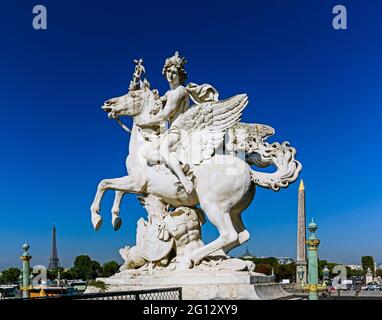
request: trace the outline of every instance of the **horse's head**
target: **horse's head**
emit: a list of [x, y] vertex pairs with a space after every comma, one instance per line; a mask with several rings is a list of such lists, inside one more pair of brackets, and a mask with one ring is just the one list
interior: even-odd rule
[[104, 102], [102, 109], [108, 113], [109, 118], [116, 118], [122, 116], [126, 116], [135, 117], [146, 113], [151, 111], [157, 105], [156, 100], [158, 99], [157, 94], [150, 90], [149, 83], [141, 82], [140, 89], [136, 90], [131, 90], [125, 95], [118, 97], [110, 99]]

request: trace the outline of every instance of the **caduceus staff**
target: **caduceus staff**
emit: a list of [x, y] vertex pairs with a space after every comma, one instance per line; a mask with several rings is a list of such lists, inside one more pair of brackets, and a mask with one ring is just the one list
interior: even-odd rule
[[130, 83], [129, 90], [138, 90], [139, 86], [139, 82], [141, 78], [142, 73], [145, 73], [145, 69], [143, 65], [143, 60], [142, 58], [138, 60], [135, 59], [133, 60], [135, 64], [136, 64], [135, 69], [133, 76], [133, 80]]
[[[142, 73], [145, 73], [145, 69], [143, 65], [143, 60], [142, 58], [138, 60], [136, 59], [133, 60], [136, 65], [135, 68], [133, 75], [133, 79], [130, 81], [129, 90], [130, 91], [138, 90], [139, 89], [139, 85]], [[120, 117], [116, 117], [115, 119], [122, 128], [129, 133], [131, 133], [131, 129], [128, 128], [119, 118]]]

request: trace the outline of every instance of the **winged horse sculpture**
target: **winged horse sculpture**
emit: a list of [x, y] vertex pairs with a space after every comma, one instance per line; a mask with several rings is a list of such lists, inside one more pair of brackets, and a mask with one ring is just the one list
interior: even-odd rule
[[[140, 87], [130, 91], [125, 95], [107, 100], [102, 107], [112, 117], [128, 116], [133, 118], [129, 148], [126, 164], [128, 175], [112, 179], [105, 179], [100, 182], [91, 208], [91, 217], [94, 228], [98, 230], [101, 226], [100, 203], [106, 190], [116, 190], [112, 212], [112, 223], [115, 231], [121, 226], [119, 207], [123, 194], [128, 193], [140, 195], [154, 195], [167, 205], [174, 207], [183, 206], [193, 207], [199, 205], [213, 225], [218, 229], [219, 237], [210, 243], [194, 250], [188, 258], [189, 268], [220, 249], [226, 252], [249, 240], [250, 236], [242, 221], [241, 214], [250, 204], [254, 197], [256, 185], [278, 191], [296, 180], [302, 168], [301, 164], [295, 159], [296, 150], [286, 142], [269, 144], [263, 140], [275, 132], [272, 128], [264, 125], [240, 123], [242, 113], [248, 102], [247, 94], [236, 95], [228, 99], [194, 105], [176, 119], [169, 130], [176, 128], [182, 131], [182, 140], [177, 146], [179, 160], [188, 169], [187, 174], [193, 182], [193, 190], [189, 194], [181, 186], [177, 177], [164, 163], [151, 165], [143, 156], [145, 148], [149, 147], [158, 128], [157, 126], [143, 129], [139, 125], [141, 117], [149, 117], [152, 110], [156, 108], [159, 96], [151, 90], [147, 82], [140, 82]], [[251, 164], [262, 168], [273, 164], [276, 169], [274, 173], [257, 172], [252, 169]], [[167, 131], [156, 136], [159, 140], [168, 133]]]

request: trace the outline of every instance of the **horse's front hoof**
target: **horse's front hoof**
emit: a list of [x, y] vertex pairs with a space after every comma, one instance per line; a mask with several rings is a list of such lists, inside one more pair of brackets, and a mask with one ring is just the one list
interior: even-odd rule
[[102, 224], [102, 219], [101, 215], [97, 214], [92, 214], [92, 223], [95, 230], [97, 231], [101, 228]]
[[248, 231], [247, 230], [243, 230], [245, 231], [240, 232], [238, 238], [240, 244], [243, 244], [244, 243], [250, 239], [250, 235]]
[[120, 217], [116, 216], [112, 218], [112, 223], [114, 230], [115, 231], [119, 230], [122, 224], [122, 219]]

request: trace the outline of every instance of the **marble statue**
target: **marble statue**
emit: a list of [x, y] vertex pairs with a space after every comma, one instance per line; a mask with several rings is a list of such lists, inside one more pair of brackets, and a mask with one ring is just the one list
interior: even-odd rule
[[121, 270], [137, 268], [150, 264], [154, 267], [160, 266], [164, 267], [168, 266], [171, 262], [176, 262], [175, 268], [181, 268], [185, 265], [181, 263], [183, 256], [188, 256], [193, 249], [201, 247], [205, 244], [201, 241], [201, 225], [205, 222], [203, 213], [200, 209], [181, 206], [170, 212], [167, 207], [162, 203], [158, 197], [151, 195], [142, 197], [138, 197], [148, 213], [147, 221], [142, 218], [137, 221], [136, 246], [131, 247], [127, 246], [119, 251], [126, 263], [121, 267]]
[[[145, 72], [142, 59], [135, 61], [135, 71], [127, 94], [107, 100], [102, 107], [111, 119], [115, 119], [127, 131], [131, 133], [128, 155], [126, 161], [128, 175], [112, 179], [105, 179], [100, 182], [91, 208], [91, 221], [97, 231], [101, 226], [100, 203], [106, 190], [115, 190], [115, 197], [112, 209], [112, 225], [116, 231], [121, 227], [120, 204], [124, 193], [135, 193], [148, 213], [147, 220], [139, 219], [137, 226], [136, 246], [127, 246], [119, 251], [126, 263], [121, 267], [121, 272], [128, 270], [182, 270], [200, 268], [212, 268], [253, 271], [255, 265], [227, 256], [230, 250], [248, 241], [250, 235], [243, 223], [241, 215], [254, 198], [256, 185], [276, 191], [286, 187], [297, 179], [302, 167], [295, 158], [296, 150], [287, 143], [269, 143], [265, 140], [274, 133], [274, 129], [266, 125], [240, 122], [243, 110], [248, 104], [247, 94], [239, 94], [221, 101], [217, 90], [209, 84], [186, 83], [187, 75], [185, 68], [186, 60], [177, 53], [165, 61], [163, 73], [169, 84], [169, 89], [162, 97], [142, 76]], [[202, 240], [201, 227], [206, 217], [218, 229], [219, 237], [206, 245]], [[271, 173], [255, 171], [251, 166], [263, 168], [274, 164], [276, 170]], [[131, 130], [119, 119], [124, 116], [133, 117], [133, 125]], [[194, 103], [191, 107], [190, 100]]]

